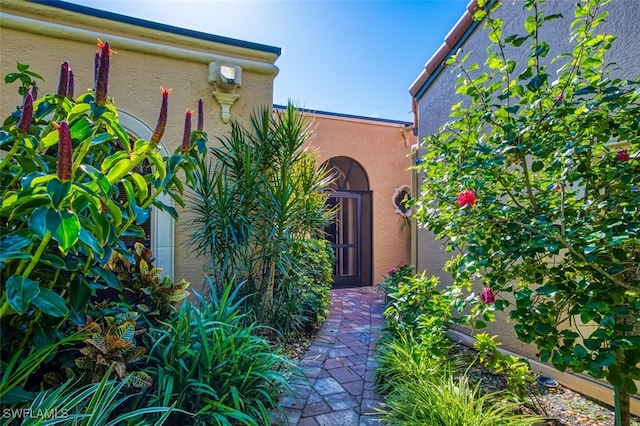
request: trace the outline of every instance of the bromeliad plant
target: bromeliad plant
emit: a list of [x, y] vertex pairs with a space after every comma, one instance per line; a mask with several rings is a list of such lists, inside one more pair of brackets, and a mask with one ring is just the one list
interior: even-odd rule
[[[523, 5], [528, 12], [522, 34], [503, 34], [503, 21], [492, 14], [501, 2], [496, 2], [490, 11], [480, 10], [475, 17], [485, 19], [490, 41], [485, 67], [464, 64], [466, 58], [456, 53], [446, 63], [460, 72], [457, 93], [467, 98], [453, 107], [452, 121], [424, 141], [423, 157], [416, 168], [424, 178], [417, 214], [418, 221], [448, 243], [449, 249], [464, 252], [448, 263], [458, 289], [469, 287], [473, 279], [483, 282], [482, 302], [475, 302], [471, 313], [491, 318], [493, 309], [509, 309], [519, 340], [538, 345], [541, 361], [551, 361], [558, 369], [585, 373], [605, 379], [620, 391], [619, 424], [629, 425], [629, 395], [638, 392], [634, 381], [640, 379], [640, 190], [640, 167], [638, 157], [640, 145], [640, 78], [625, 80], [613, 77], [607, 55], [613, 45], [614, 36], [595, 32], [607, 17], [604, 0], [578, 2], [571, 28], [573, 50], [550, 61], [546, 58], [551, 46], [540, 37], [540, 26], [561, 16], [544, 14], [542, 1], [526, 0]], [[514, 305], [499, 296], [501, 292], [512, 293]], [[586, 328], [575, 327], [576, 320], [590, 326]], [[520, 64], [516, 60], [519, 56], [527, 59]]]
[[[6, 83], [20, 81], [21, 107], [6, 119], [0, 132], [0, 149], [5, 151], [0, 161], [0, 313], [3, 361], [26, 347], [41, 347], [60, 339], [67, 331], [86, 323], [86, 307], [97, 289], [111, 288], [122, 291], [116, 274], [104, 267], [115, 251], [134, 261], [122, 240], [125, 236], [144, 236], [141, 225], [149, 219], [152, 206], [176, 216], [176, 210], [158, 199], [159, 195], [167, 193], [181, 206], [183, 185], [180, 178], [190, 182], [196, 160], [204, 150], [205, 136], [200, 127], [196, 132], [185, 131], [185, 140], [172, 156], [163, 157], [158, 146], [167, 121], [169, 91], [164, 89], [158, 123], [151, 139], [133, 141], [119, 123], [117, 110], [107, 91], [112, 52], [108, 42], [99, 42], [95, 60], [95, 89], [74, 98], [73, 72], [67, 62], [62, 63], [58, 91], [38, 99], [35, 81], [39, 76], [23, 64], [18, 64], [18, 72], [7, 75]], [[142, 174], [143, 166], [151, 171]], [[185, 119], [190, 125], [190, 112]]]

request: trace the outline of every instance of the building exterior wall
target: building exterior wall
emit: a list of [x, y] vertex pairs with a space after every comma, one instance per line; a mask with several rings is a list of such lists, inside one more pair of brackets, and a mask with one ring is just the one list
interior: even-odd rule
[[317, 152], [318, 156], [317, 162], [319, 166], [331, 158], [340, 156], [349, 157], [357, 161], [364, 169], [369, 179], [369, 186], [373, 193], [373, 272], [372, 279], [374, 285], [382, 281], [384, 276], [389, 269], [400, 264], [410, 264], [410, 228], [405, 219], [397, 213], [392, 203], [392, 198], [397, 188], [406, 185], [411, 185], [410, 158], [411, 146], [415, 144], [416, 139], [407, 123], [385, 121], [373, 119], [357, 118], [335, 114], [309, 113], [309, 119], [312, 120], [314, 132], [309, 142], [309, 148]]
[[[411, 94], [415, 97], [419, 140], [437, 131], [440, 126], [449, 120], [450, 106], [464, 99], [455, 93], [455, 84], [459, 74], [439, 65], [445, 59], [440, 54], [437, 64], [427, 63], [425, 70], [410, 89]], [[601, 25], [598, 31], [614, 35], [618, 37], [606, 60], [617, 64], [612, 77], [622, 77], [635, 78], [640, 74], [640, 53], [636, 40], [640, 18], [640, 2], [633, 0], [614, 0], [605, 7], [610, 14], [606, 22]], [[548, 41], [552, 49], [547, 56], [547, 61], [559, 54], [572, 48], [569, 42], [569, 25], [573, 21], [575, 2], [562, 0], [548, 0], [540, 6], [546, 15], [561, 13], [565, 18], [551, 21], [542, 27], [541, 39]], [[435, 240], [432, 232], [416, 227], [414, 231], [414, 260], [418, 270], [425, 270], [440, 277], [443, 286], [452, 284], [451, 275], [443, 271], [444, 264], [450, 258], [450, 254], [444, 251], [442, 242]], [[498, 335], [503, 348], [535, 360], [536, 347], [532, 345], [526, 345], [518, 341], [513, 330], [513, 323], [509, 323], [505, 314], [499, 313], [496, 322], [490, 324], [485, 331]], [[480, 25], [464, 39], [462, 34], [450, 33], [447, 38], [462, 39], [461, 47], [465, 54], [472, 52], [467, 64], [478, 63], [481, 67], [487, 57], [486, 48], [489, 44], [487, 33]], [[501, 7], [494, 16], [502, 18], [504, 22], [504, 35], [525, 33], [523, 27], [525, 14], [522, 9], [522, 2], [503, 1]], [[562, 62], [548, 65], [548, 71], [552, 79]], [[508, 57], [512, 57], [521, 63], [523, 58], [511, 50], [506, 53]], [[414, 192], [419, 184], [419, 176], [414, 176]], [[470, 1], [468, 10], [473, 10], [476, 2]]]
[[[212, 95], [213, 87], [208, 80], [210, 62], [240, 66], [242, 70], [242, 84], [234, 91], [240, 97], [231, 108], [232, 119], [248, 125], [250, 115], [256, 108], [271, 108], [273, 96], [273, 82], [278, 70], [274, 64], [279, 54], [279, 49], [242, 42], [237, 46], [218, 41], [213, 36], [208, 39], [176, 33], [153, 25], [146, 27], [111, 19], [115, 14], [98, 13], [94, 16], [22, 0], [0, 0], [0, 61], [2, 75], [15, 71], [16, 62], [28, 63], [31, 70], [42, 75], [45, 82], [38, 82], [41, 94], [55, 92], [57, 88], [60, 62], [67, 60], [74, 72], [76, 96], [93, 86], [94, 60], [97, 38], [109, 41], [114, 52], [109, 83], [109, 96], [113, 97], [119, 110], [138, 121], [137, 128], [154, 129], [157, 120], [161, 99], [160, 87], [172, 88], [166, 129], [162, 142], [168, 152], [173, 152], [179, 145], [182, 139], [185, 109], [196, 109], [199, 97], [203, 100], [205, 119], [204, 129], [209, 135], [209, 143], [216, 143], [217, 137], [230, 131], [230, 124], [222, 122], [220, 104]], [[198, 292], [203, 288], [203, 264], [190, 256], [184, 224], [188, 219], [188, 211], [179, 209], [180, 219], [174, 228], [174, 260], [172, 266], [174, 279], [187, 279]], [[8, 85], [0, 85], [0, 116], [5, 117], [21, 104], [16, 84]], [[138, 133], [137, 137], [149, 137]]]

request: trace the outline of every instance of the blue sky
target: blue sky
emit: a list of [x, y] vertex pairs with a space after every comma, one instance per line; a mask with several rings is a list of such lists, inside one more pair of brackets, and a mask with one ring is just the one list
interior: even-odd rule
[[429, 58], [442, 43], [445, 36], [465, 10], [468, 0], [424, 0], [420, 1], [384, 0], [355, 1], [351, 0], [241, 0], [228, 1], [207, 0], [67, 0], [69, 2], [157, 22], [281, 48], [282, 54], [275, 64], [281, 69], [274, 82], [274, 104], [285, 104], [290, 99], [301, 107], [332, 112], [380, 118], [412, 121], [410, 96], [407, 89], [421, 71]]

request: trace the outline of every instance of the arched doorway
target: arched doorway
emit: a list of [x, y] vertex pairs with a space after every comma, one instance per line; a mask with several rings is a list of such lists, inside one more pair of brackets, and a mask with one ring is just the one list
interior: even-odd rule
[[372, 285], [373, 250], [372, 231], [373, 227], [372, 214], [372, 193], [367, 175], [363, 167], [350, 157], [332, 157], [324, 165], [335, 175], [335, 181], [330, 189], [328, 204], [336, 210], [336, 215], [334, 220], [325, 230], [327, 238], [331, 243], [335, 253], [336, 261], [334, 272], [334, 287]]

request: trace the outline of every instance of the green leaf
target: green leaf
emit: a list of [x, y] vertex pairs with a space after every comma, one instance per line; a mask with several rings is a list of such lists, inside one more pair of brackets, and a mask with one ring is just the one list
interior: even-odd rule
[[121, 284], [116, 275], [112, 272], [103, 268], [98, 266], [90, 267], [90, 270], [93, 276], [102, 278], [102, 279], [106, 285], [117, 290], [121, 290], [122, 288]]
[[615, 318], [611, 315], [606, 315], [601, 319], [600, 324], [602, 326], [611, 329], [615, 327], [616, 321], [615, 323]]
[[601, 340], [595, 339], [584, 339], [584, 343], [587, 348], [592, 351], [596, 351], [596, 350], [600, 349], [602, 342]]
[[114, 164], [121, 164], [121, 166], [128, 166], [129, 160], [128, 162], [129, 157], [128, 153], [124, 151], [119, 151], [108, 157], [103, 161], [101, 166], [101, 170], [103, 174], [111, 171]]
[[588, 356], [588, 352], [582, 345], [578, 344], [574, 347], [573, 353], [574, 355], [575, 356], [579, 358], [587, 358]]
[[85, 228], [81, 228], [79, 235], [79, 240], [84, 244], [93, 252], [99, 257], [104, 257], [104, 250], [97, 238], [89, 231]]
[[57, 318], [66, 316], [68, 312], [65, 301], [60, 295], [53, 291], [42, 287], [39, 294], [31, 300], [31, 303], [38, 308], [45, 314]]
[[47, 190], [52, 200], [55, 207], [57, 208], [68, 194], [71, 187], [71, 182], [61, 182], [57, 177], [49, 181], [47, 185]]
[[537, 172], [541, 171], [544, 167], [544, 163], [545, 162], [537, 160], [539, 161], [534, 161], [531, 167], [532, 172]]
[[65, 253], [72, 247], [75, 245], [79, 238], [80, 230], [81, 228], [79, 219], [77, 215], [70, 211], [66, 210], [59, 213], [60, 222], [52, 233], [53, 237], [58, 243], [61, 250]]
[[42, 206], [35, 209], [31, 214], [28, 220], [29, 229], [35, 236], [41, 239], [44, 238], [47, 231], [47, 217], [50, 210], [48, 206]]
[[13, 275], [6, 281], [5, 285], [6, 297], [9, 304], [18, 314], [24, 314], [27, 310], [31, 301], [39, 294], [40, 290], [38, 282], [24, 277], [23, 276]]
[[73, 311], [78, 312], [82, 312], [85, 310], [88, 303], [92, 295], [93, 291], [84, 278], [76, 278], [70, 283], [69, 292], [69, 305]]
[[31, 257], [31, 253], [23, 251], [21, 250], [33, 242], [30, 238], [21, 235], [13, 234], [7, 234], [0, 237], [0, 263], [8, 260], [17, 259], [27, 259]]

